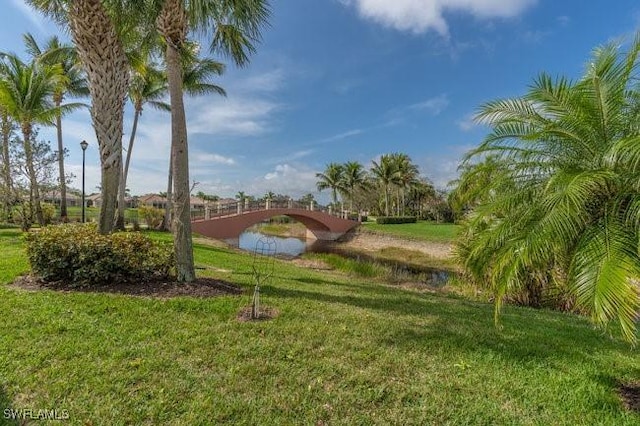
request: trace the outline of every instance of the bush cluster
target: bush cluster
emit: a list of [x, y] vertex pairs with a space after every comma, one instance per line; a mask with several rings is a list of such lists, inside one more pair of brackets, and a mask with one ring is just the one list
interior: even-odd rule
[[27, 255], [33, 272], [46, 281], [63, 281], [76, 284], [88, 285], [116, 281], [135, 281], [167, 278], [174, 266], [174, 259], [170, 245], [154, 241], [139, 232], [121, 232], [108, 235], [100, 235], [93, 224], [66, 224], [47, 227], [37, 232], [26, 234]]
[[164, 210], [149, 206], [143, 205], [138, 208], [138, 213], [147, 224], [148, 229], [158, 229], [161, 225], [164, 218]]
[[376, 224], [396, 224], [413, 223], [417, 223], [417, 217], [411, 216], [396, 216], [398, 217], [390, 216], [376, 217]]

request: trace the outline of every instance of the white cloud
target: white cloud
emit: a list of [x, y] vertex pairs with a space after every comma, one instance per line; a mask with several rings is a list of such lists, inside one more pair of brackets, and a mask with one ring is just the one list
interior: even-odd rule
[[315, 191], [316, 179], [316, 171], [305, 165], [293, 165], [286, 163], [276, 165], [274, 169], [260, 178], [254, 179], [249, 185], [247, 192], [254, 195], [261, 195], [269, 191], [276, 193], [288, 194], [294, 197], [299, 197], [307, 193]]
[[193, 134], [198, 133], [205, 134], [235, 136], [254, 136], [266, 133], [271, 129], [271, 120], [273, 113], [279, 109], [280, 105], [264, 99], [245, 97], [234, 97], [236, 98], [220, 99], [202, 98], [190, 102], [187, 115], [189, 132]]
[[281, 88], [284, 82], [285, 75], [283, 69], [277, 69], [272, 71], [250, 76], [246, 79], [238, 83], [236, 88], [240, 91], [253, 93], [260, 92], [274, 92]]
[[450, 102], [446, 94], [441, 94], [441, 95], [426, 100], [418, 103], [413, 104], [406, 108], [412, 110], [425, 110], [434, 115], [438, 115], [445, 109], [449, 106]]
[[363, 133], [365, 131], [361, 129], [353, 129], [348, 131], [344, 132], [325, 138], [320, 141], [322, 143], [331, 142], [344, 139], [358, 135]]
[[474, 120], [474, 114], [471, 113], [466, 115], [461, 119], [456, 122], [456, 123], [461, 130], [466, 132], [471, 130], [477, 126], [477, 124]]
[[215, 153], [200, 152], [191, 153], [191, 159], [193, 163], [208, 163], [230, 165], [235, 165], [236, 161], [232, 158], [223, 156]]
[[447, 37], [449, 33], [448, 23], [445, 18], [445, 13], [456, 12], [463, 12], [482, 19], [501, 18], [511, 18], [519, 15], [538, 0], [392, 0], [339, 0], [342, 4], [355, 7], [361, 17], [398, 30], [411, 32], [417, 34], [424, 33], [430, 30], [434, 31], [443, 36]]

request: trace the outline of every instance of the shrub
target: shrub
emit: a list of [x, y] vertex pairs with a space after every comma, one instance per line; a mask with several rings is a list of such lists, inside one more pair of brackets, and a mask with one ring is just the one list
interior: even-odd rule
[[123, 232], [106, 235], [99, 234], [95, 226], [91, 224], [80, 225], [76, 224], [67, 224], [44, 228], [38, 232], [26, 234], [27, 255], [33, 271], [46, 281], [64, 281], [77, 284], [97, 284], [112, 281], [126, 281], [160, 279], [168, 276], [174, 264], [172, 253], [170, 246], [153, 241], [140, 233], [130, 232]]
[[376, 224], [396, 224], [413, 223], [417, 223], [417, 218], [413, 216], [402, 216], [392, 217], [386, 216], [376, 217]]
[[153, 207], [144, 205], [138, 208], [138, 213], [143, 219], [147, 224], [148, 228], [153, 229], [159, 228], [163, 221], [164, 217], [164, 210]]

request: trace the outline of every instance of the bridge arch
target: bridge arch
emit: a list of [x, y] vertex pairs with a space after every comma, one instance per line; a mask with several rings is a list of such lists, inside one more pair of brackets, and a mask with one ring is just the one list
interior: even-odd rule
[[193, 231], [208, 237], [225, 240], [231, 243], [237, 243], [241, 233], [251, 226], [275, 216], [285, 215], [302, 223], [308, 229], [307, 238], [323, 240], [335, 240], [358, 225], [358, 222], [339, 218], [323, 212], [300, 209], [277, 208], [273, 209], [252, 211], [204, 220], [198, 220], [191, 223]]

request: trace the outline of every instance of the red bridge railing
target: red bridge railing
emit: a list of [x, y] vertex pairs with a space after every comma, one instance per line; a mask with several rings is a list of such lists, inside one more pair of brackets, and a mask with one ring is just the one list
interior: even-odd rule
[[191, 221], [206, 220], [237, 215], [255, 211], [278, 209], [301, 209], [305, 210], [318, 211], [337, 216], [346, 218], [347, 212], [333, 211], [322, 206], [314, 202], [308, 203], [302, 203], [291, 200], [275, 201], [277, 200], [266, 200], [254, 201], [244, 200], [246, 201], [226, 202], [210, 202], [205, 205], [204, 209], [194, 210], [191, 211]]

